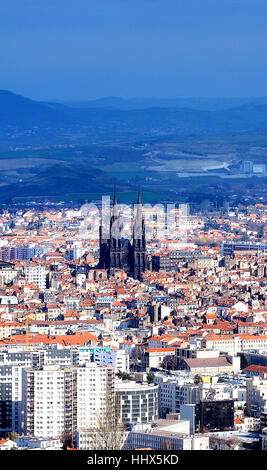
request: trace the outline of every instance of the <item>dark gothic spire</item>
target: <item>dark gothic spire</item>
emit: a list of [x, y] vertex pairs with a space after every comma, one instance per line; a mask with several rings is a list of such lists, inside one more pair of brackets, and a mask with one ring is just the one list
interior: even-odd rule
[[117, 200], [116, 189], [116, 185], [114, 185], [114, 191], [113, 204], [113, 208], [116, 204], [117, 206]]
[[141, 197], [140, 188], [140, 184], [138, 187], [138, 199], [137, 203], [138, 205], [141, 204]]
[[117, 198], [116, 189], [116, 185], [114, 185], [114, 192], [113, 203], [112, 214], [113, 218], [118, 218], [119, 214], [118, 213], [118, 207]]
[[140, 184], [138, 187], [138, 197], [137, 204], [136, 221], [137, 219], [139, 223], [141, 223], [142, 217], [142, 205], [141, 201]]
[[142, 210], [141, 196], [140, 189], [140, 185], [138, 188], [138, 198], [137, 202], [136, 209], [134, 224], [134, 234], [133, 232], [134, 239], [140, 239], [142, 238], [143, 228], [143, 223], [144, 223], [143, 219]]

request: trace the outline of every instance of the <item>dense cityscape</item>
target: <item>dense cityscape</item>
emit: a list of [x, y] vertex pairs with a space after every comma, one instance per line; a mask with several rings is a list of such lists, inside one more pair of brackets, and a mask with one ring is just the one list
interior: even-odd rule
[[10, 466], [59, 466], [98, 465], [122, 470], [132, 465], [174, 465], [181, 470], [212, 466], [256, 466], [267, 451], [267, 101], [266, 80], [267, 58], [267, 0], [13, 0], [0, 2], [0, 310], [0, 457]]
[[136, 192], [136, 205], [121, 206], [119, 188], [115, 188], [113, 201], [108, 206], [99, 201], [76, 208], [40, 205], [28, 208], [12, 207], [2, 209], [0, 217], [0, 281], [0, 391], [0, 448], [16, 450], [30, 449], [131, 450], [141, 449], [162, 450], [265, 450], [267, 446], [267, 318], [266, 289], [267, 207], [261, 202], [247, 206], [202, 209], [191, 215], [189, 205], [151, 206], [141, 204], [142, 191]]

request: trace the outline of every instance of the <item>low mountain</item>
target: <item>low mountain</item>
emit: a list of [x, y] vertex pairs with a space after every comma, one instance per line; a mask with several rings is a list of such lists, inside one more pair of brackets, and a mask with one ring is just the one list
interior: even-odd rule
[[55, 164], [48, 168], [42, 171], [37, 175], [25, 181], [3, 187], [0, 187], [0, 201], [2, 202], [10, 198], [25, 197], [63, 196], [70, 193], [88, 193], [99, 192], [100, 188], [103, 192], [108, 191], [112, 191], [113, 185], [117, 180], [109, 176], [104, 172], [98, 169], [92, 167], [86, 164], [69, 164], [64, 162], [61, 164]]
[[148, 107], [144, 109], [121, 109], [113, 107], [91, 107], [76, 108], [50, 102], [38, 102], [7, 91], [1, 90], [0, 95], [0, 148], [24, 146], [70, 144], [87, 144], [91, 142], [113, 142], [118, 141], [131, 142], [136, 140], [147, 141], [156, 138], [164, 138], [195, 135], [221, 135], [236, 132], [256, 131], [267, 127], [267, 103], [246, 103], [241, 106], [225, 110], [213, 111], [205, 111], [188, 107]]
[[219, 111], [241, 106], [250, 103], [252, 101], [259, 104], [267, 104], [267, 98], [227, 98], [211, 97], [207, 98], [203, 97], [197, 98], [178, 98], [174, 99], [160, 98], [131, 98], [109, 97], [102, 98], [91, 100], [81, 100], [63, 101], [59, 103], [75, 108], [99, 108], [127, 110], [131, 110], [153, 108], [187, 108], [205, 111]]
[[250, 102], [242, 105], [243, 106], [236, 107], [226, 110], [217, 113], [218, 119], [220, 119], [222, 123], [227, 122], [231, 122], [233, 127], [243, 131], [250, 131], [267, 128], [267, 103]]
[[2, 128], [10, 127], [29, 128], [36, 126], [51, 124], [51, 122], [55, 122], [60, 119], [60, 115], [63, 107], [57, 107], [48, 103], [41, 103], [11, 92], [4, 90], [0, 90], [0, 123]]

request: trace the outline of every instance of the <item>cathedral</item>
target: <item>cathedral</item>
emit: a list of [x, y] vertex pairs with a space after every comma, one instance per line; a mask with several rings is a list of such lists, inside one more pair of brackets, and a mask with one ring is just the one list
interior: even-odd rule
[[108, 236], [104, 235], [105, 231], [103, 225], [103, 219], [102, 219], [99, 232], [100, 238], [100, 242], [99, 247], [100, 249], [99, 268], [109, 270], [113, 268], [121, 269], [125, 271], [127, 275], [135, 279], [142, 280], [142, 273], [146, 271], [147, 267], [146, 245], [145, 232], [145, 226], [142, 209], [140, 189], [138, 193], [137, 210], [134, 218], [131, 239], [123, 239], [121, 232], [120, 220], [118, 209], [116, 190], [114, 188], [114, 197], [112, 210], [110, 220], [110, 224], [108, 232]]

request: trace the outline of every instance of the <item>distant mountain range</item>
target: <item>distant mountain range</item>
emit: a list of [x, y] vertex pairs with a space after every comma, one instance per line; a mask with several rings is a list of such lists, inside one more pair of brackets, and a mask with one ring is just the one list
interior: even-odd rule
[[189, 108], [206, 111], [217, 111], [241, 106], [250, 103], [267, 104], [267, 97], [259, 98], [199, 98], [179, 98], [175, 99], [151, 98], [131, 98], [109, 97], [105, 97], [99, 99], [87, 100], [58, 101], [59, 104], [64, 104], [76, 108], [110, 108], [131, 110], [152, 108]]
[[[167, 176], [161, 172], [160, 159], [203, 159], [209, 154], [218, 153], [217, 159], [224, 158], [231, 160], [231, 154], [235, 162], [244, 159], [254, 159], [259, 162], [265, 161], [267, 118], [267, 99], [204, 99], [170, 100], [105, 98], [101, 100], [70, 103], [37, 101], [0, 89], [0, 204], [5, 201], [37, 200], [49, 198], [64, 200], [98, 200], [102, 194], [111, 194], [114, 182], [119, 185], [121, 193], [130, 201], [136, 197], [135, 191], [138, 184], [142, 185], [147, 200], [171, 200], [175, 197], [180, 198], [206, 197], [208, 183], [197, 180], [191, 184], [178, 178], [173, 170]], [[225, 191], [231, 191], [232, 180], [220, 182], [221, 193], [225, 196]], [[240, 179], [235, 184], [235, 191], [243, 194], [247, 182]], [[214, 195], [218, 193], [214, 182]], [[254, 185], [258, 191], [258, 182]]]
[[[9, 91], [1, 90], [0, 95], [0, 147], [38, 145], [87, 143], [101, 141], [132, 141], [136, 139], [145, 141], [151, 139], [178, 136], [226, 134], [234, 132], [252, 132], [261, 129], [267, 129], [267, 101], [264, 97], [248, 103], [238, 99], [225, 100], [224, 105], [229, 104], [229, 109], [223, 109], [223, 100], [202, 99], [188, 100], [126, 100], [115, 98], [108, 98], [84, 103], [80, 103], [80, 107], [54, 102], [38, 102], [13, 93]], [[207, 107], [213, 108], [217, 105], [219, 109], [215, 110], [200, 109], [201, 103]], [[184, 106], [175, 107], [176, 103]]]

